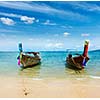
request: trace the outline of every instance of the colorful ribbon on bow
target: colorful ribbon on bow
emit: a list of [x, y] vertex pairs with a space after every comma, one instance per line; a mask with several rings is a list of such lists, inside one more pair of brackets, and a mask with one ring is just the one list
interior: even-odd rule
[[86, 57], [84, 57], [82, 64], [84, 66], [86, 66]]

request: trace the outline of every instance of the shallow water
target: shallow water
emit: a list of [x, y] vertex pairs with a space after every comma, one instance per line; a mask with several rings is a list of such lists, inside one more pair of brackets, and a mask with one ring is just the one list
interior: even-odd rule
[[18, 77], [22, 77], [39, 78], [84, 78], [88, 77], [93, 78], [100, 77], [100, 51], [94, 52], [89, 52], [89, 55], [90, 59], [88, 63], [87, 64], [87, 65], [84, 70], [80, 71], [76, 71], [68, 68], [65, 66], [65, 60], [67, 53], [63, 51], [54, 51], [50, 52], [44, 51], [45, 52], [40, 52], [41, 57], [42, 59], [41, 64], [31, 68], [21, 69], [17, 64], [17, 60], [18, 52], [0, 52], [0, 76]]

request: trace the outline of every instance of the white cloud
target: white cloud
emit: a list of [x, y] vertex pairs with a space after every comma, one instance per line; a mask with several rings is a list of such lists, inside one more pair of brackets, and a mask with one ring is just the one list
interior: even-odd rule
[[37, 19], [34, 17], [25, 16], [17, 14], [11, 13], [0, 12], [0, 15], [7, 16], [7, 17], [11, 17], [18, 18], [25, 23], [30, 24], [35, 23], [33, 22], [37, 22], [38, 24], [39, 20], [40, 19]]
[[49, 43], [45, 46], [47, 47], [54, 48], [62, 48], [63, 47], [63, 43]]
[[43, 23], [41, 24], [48, 25], [58, 25], [55, 23], [51, 23], [50, 20], [47, 20]]
[[63, 33], [65, 37], [71, 34], [67, 32], [65, 32]]
[[15, 23], [12, 19], [3, 17], [1, 17], [0, 20], [3, 24], [10, 25], [14, 25]]
[[67, 25], [63, 25], [60, 27], [68, 29], [72, 29], [74, 27]]
[[87, 2], [69, 2], [66, 4], [69, 4], [73, 6], [75, 7], [73, 8], [80, 9], [80, 8], [88, 11], [100, 11], [100, 6], [99, 5]]
[[36, 21], [38, 24], [39, 20], [39, 19], [37, 19]]
[[35, 2], [31, 3], [32, 2], [19, 2], [15, 1], [13, 2], [6, 2], [2, 1], [1, 3], [0, 1], [0, 6], [11, 8], [16, 9], [24, 10], [33, 11], [45, 13], [55, 12], [59, 12], [59, 10], [57, 10], [43, 3], [39, 4]]
[[35, 18], [34, 17], [22, 16], [21, 15], [21, 19], [20, 17], [21, 21], [23, 21], [28, 24], [32, 24], [35, 20]]
[[7, 16], [8, 17], [12, 17], [19, 18], [23, 15], [13, 14], [15, 13], [10, 13], [0, 12], [0, 15]]
[[81, 36], [86, 37], [90, 36], [90, 34], [88, 33], [84, 33], [82, 34], [81, 35]]
[[30, 42], [31, 41], [35, 40], [33, 38], [29, 38]]
[[67, 11], [65, 11], [61, 9], [57, 9], [44, 3], [40, 3], [32, 2], [33, 3], [29, 2], [15, 2], [17, 1], [12, 2], [8, 1], [10, 2], [6, 2], [2, 1], [1, 3], [0, 1], [0, 6], [11, 8], [16, 9], [29, 11], [33, 11], [43, 13], [49, 14], [50, 16], [50, 14], [55, 16], [56, 15], [62, 17], [62, 15], [66, 16], [72, 19], [76, 19], [81, 20], [85, 19], [86, 21], [87, 17], [81, 14], [71, 11], [65, 10]]
[[45, 46], [50, 47], [54, 46], [53, 45], [52, 43], [49, 43]]
[[55, 46], [57, 48], [62, 48], [63, 44], [64, 43], [56, 43]]

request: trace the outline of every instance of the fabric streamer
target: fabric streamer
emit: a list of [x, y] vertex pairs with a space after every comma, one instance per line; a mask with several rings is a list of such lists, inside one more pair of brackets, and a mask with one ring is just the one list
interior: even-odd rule
[[18, 64], [20, 67], [20, 57], [18, 60]]
[[86, 58], [84, 57], [82, 65], [85, 66], [86, 66]]
[[86, 57], [87, 57], [88, 53], [88, 46], [89, 42], [87, 41], [85, 41], [84, 49], [83, 56]]

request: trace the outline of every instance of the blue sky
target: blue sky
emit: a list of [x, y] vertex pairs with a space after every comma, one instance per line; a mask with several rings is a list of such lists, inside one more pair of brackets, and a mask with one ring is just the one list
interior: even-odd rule
[[85, 2], [75, 1], [71, 2], [66, 1], [62, 2], [52, 1], [46, 2], [48, 1], [40, 1], [42, 2], [34, 1], [35, 2], [29, 1], [24, 2], [26, 1], [21, 2], [11, 1], [6, 2], [4, 1], [0, 1], [0, 51], [18, 50], [18, 43], [21, 42], [23, 43], [23, 49], [26, 50], [59, 50], [74, 49], [83, 50], [83, 46], [84, 40], [89, 40], [90, 42], [90, 50], [96, 49], [100, 49], [100, 2], [92, 2], [94, 1], [89, 2], [83, 1]]

